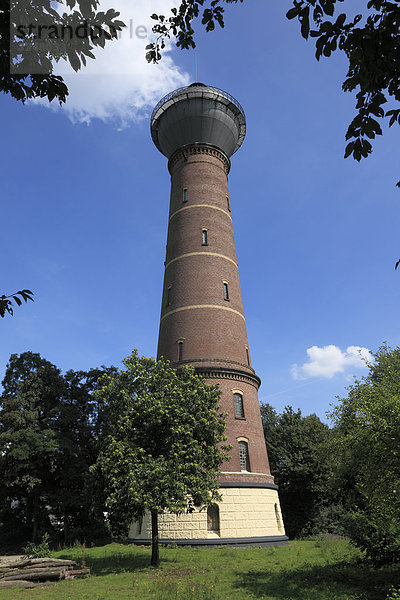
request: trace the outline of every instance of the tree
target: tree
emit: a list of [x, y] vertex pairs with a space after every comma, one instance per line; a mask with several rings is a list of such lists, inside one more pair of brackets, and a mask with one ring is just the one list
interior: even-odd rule
[[181, 514], [188, 510], [188, 500], [196, 507], [208, 506], [220, 499], [217, 480], [221, 464], [228, 458], [229, 447], [223, 445], [225, 424], [218, 405], [220, 392], [217, 386], [210, 386], [189, 367], [184, 367], [178, 374], [166, 361], [140, 357], [136, 350], [123, 361], [125, 368], [115, 375], [108, 376], [97, 395], [102, 404], [105, 439], [95, 469], [105, 486], [110, 523], [115, 534], [125, 537], [133, 518], [140, 518], [146, 511], [150, 511], [152, 524], [152, 566], [159, 566], [158, 535], [158, 514], [163, 511]]
[[40, 524], [48, 521], [47, 501], [53, 487], [54, 466], [57, 450], [57, 444], [54, 423], [57, 418], [59, 409], [59, 398], [63, 394], [64, 384], [60, 371], [53, 365], [35, 353], [27, 352], [19, 356], [15, 354], [11, 355], [3, 382], [4, 390], [0, 398], [0, 473], [2, 504], [8, 506], [10, 512], [18, 513], [18, 519], [30, 533], [30, 539], [37, 542]]
[[[357, 91], [356, 115], [351, 122], [346, 133], [347, 146], [345, 152], [345, 158], [351, 156], [358, 161], [368, 156], [372, 151], [371, 140], [382, 133], [380, 122], [384, 117], [389, 118], [389, 127], [400, 122], [400, 35], [400, 0], [366, 0], [365, 14], [360, 14], [350, 20], [345, 13], [337, 14], [337, 6], [345, 0], [293, 0], [293, 6], [287, 13], [287, 19], [297, 19], [300, 24], [301, 36], [306, 39], [311, 37], [316, 39], [316, 58], [327, 57], [338, 50], [344, 53], [348, 60], [348, 72], [342, 87], [344, 91]], [[224, 27], [224, 5], [241, 2], [244, 0], [181, 0], [179, 7], [171, 9], [171, 16], [153, 14], [152, 18], [156, 21], [152, 31], [158, 36], [155, 42], [147, 46], [147, 61], [155, 63], [159, 61], [167, 39], [176, 35], [176, 44], [183, 49], [195, 48], [193, 21], [201, 14], [203, 26], [209, 31], [213, 31], [217, 25]], [[383, 105], [387, 103], [388, 98], [394, 100], [394, 107], [385, 112]], [[347, 0], [347, 7], [352, 10], [351, 1]]]
[[53, 540], [67, 544], [77, 539], [103, 539], [107, 533], [104, 517], [104, 505], [102, 495], [97, 489], [94, 493], [89, 467], [96, 461], [98, 452], [98, 404], [93, 395], [103, 375], [117, 371], [114, 367], [75, 372], [70, 370], [63, 376], [58, 368], [37, 354], [26, 352], [20, 355], [11, 355], [3, 382], [4, 390], [0, 398], [0, 510], [0, 519], [4, 524], [1, 530], [3, 539], [10, 533], [15, 543], [21, 543], [31, 540], [36, 541], [41, 534], [48, 533]]
[[348, 508], [350, 515], [348, 519], [347, 528], [353, 542], [366, 552], [367, 557], [378, 565], [400, 561], [400, 348], [390, 348], [384, 345], [374, 354], [375, 362], [369, 365], [369, 374], [349, 387], [347, 398], [338, 398], [339, 403], [333, 411], [331, 416], [336, 427], [334, 454], [336, 458], [336, 474], [338, 487], [343, 481], [347, 487], [355, 491], [348, 499]]
[[22, 300], [26, 302], [29, 300], [33, 301], [33, 294], [30, 290], [26, 289], [17, 292], [8, 296], [4, 295], [0, 296], [0, 317], [4, 317], [6, 313], [13, 315], [13, 300], [20, 307], [22, 303]]
[[23, 102], [30, 98], [47, 97], [49, 101], [56, 99], [61, 103], [66, 101], [68, 90], [62, 78], [54, 74], [55, 64], [62, 60], [67, 60], [75, 71], [86, 65], [86, 58], [95, 58], [92, 49], [97, 46], [104, 47], [106, 42], [117, 37], [117, 33], [125, 25], [117, 19], [119, 13], [112, 8], [105, 12], [98, 11], [99, 0], [46, 0], [34, 4], [28, 0], [0, 1], [0, 91], [8, 93], [14, 98]]
[[54, 424], [57, 443], [57, 452], [54, 463], [54, 485], [49, 500], [54, 524], [53, 529], [64, 544], [73, 543], [76, 539], [85, 540], [101, 539], [108, 536], [104, 516], [104, 498], [100, 491], [94, 488], [94, 483], [89, 468], [96, 462], [99, 450], [98, 423], [98, 403], [94, 396], [104, 375], [115, 373], [116, 367], [103, 367], [99, 369], [91, 369], [87, 372], [68, 370], [64, 376], [64, 390], [61, 398], [58, 417]]
[[303, 417], [300, 410], [296, 412], [290, 407], [286, 407], [281, 416], [267, 403], [260, 407], [271, 470], [279, 487], [279, 493], [285, 528], [289, 537], [293, 538], [312, 533], [318, 533], [329, 528], [328, 520], [324, 514], [330, 502], [329, 481], [330, 470], [329, 457], [327, 450], [330, 438], [330, 429], [314, 414]]

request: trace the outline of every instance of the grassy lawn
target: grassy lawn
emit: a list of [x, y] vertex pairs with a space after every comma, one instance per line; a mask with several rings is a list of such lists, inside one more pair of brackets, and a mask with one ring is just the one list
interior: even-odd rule
[[[359, 553], [345, 540], [317, 540], [311, 541], [295, 541], [284, 547], [235, 549], [225, 548], [200, 549], [186, 548], [161, 548], [161, 567], [157, 570], [149, 567], [150, 548], [113, 544], [86, 550], [86, 564], [91, 567], [92, 575], [86, 579], [61, 582], [52, 587], [21, 590], [16, 588], [1, 591], [1, 600], [148, 600], [231, 600], [261, 599], [270, 600], [384, 600], [391, 585], [400, 585], [400, 568], [375, 569], [357, 563]], [[80, 563], [80, 547], [54, 553], [54, 556], [73, 559]]]

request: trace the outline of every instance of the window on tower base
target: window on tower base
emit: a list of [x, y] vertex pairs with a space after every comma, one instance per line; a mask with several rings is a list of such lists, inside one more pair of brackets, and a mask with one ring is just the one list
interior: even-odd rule
[[248, 446], [247, 442], [243, 441], [239, 441], [238, 446], [239, 444], [239, 454], [241, 471], [250, 471], [250, 466], [249, 457]]

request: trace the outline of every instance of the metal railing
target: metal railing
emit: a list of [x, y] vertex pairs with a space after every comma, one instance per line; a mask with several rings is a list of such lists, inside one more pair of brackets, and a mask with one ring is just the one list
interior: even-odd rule
[[[174, 97], [178, 95], [184, 91], [190, 91], [190, 87], [195, 88], [195, 85], [178, 88], [165, 96], [158, 102], [153, 111], [151, 117], [151, 121], [152, 123], [156, 114], [163, 104], [164, 104]], [[231, 95], [223, 90], [215, 87], [209, 86], [204, 86], [204, 91], [207, 90], [211, 90], [221, 95], [235, 105], [241, 112], [244, 116], [244, 111], [240, 103]], [[202, 85], [200, 89], [203, 89]]]

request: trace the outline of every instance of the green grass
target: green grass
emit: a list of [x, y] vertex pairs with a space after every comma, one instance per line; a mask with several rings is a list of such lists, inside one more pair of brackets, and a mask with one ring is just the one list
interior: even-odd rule
[[[276, 600], [385, 600], [391, 586], [400, 585], [400, 567], [377, 569], [358, 563], [359, 554], [346, 540], [319, 539], [311, 541], [297, 541], [280, 548], [249, 548], [245, 549], [223, 548], [161, 548], [161, 565], [159, 569], [150, 568], [150, 548], [113, 544], [86, 550], [86, 565], [90, 566], [92, 575], [85, 579], [61, 582], [52, 587], [21, 590], [16, 588], [0, 591], [2, 600], [216, 600], [240, 600], [253, 599]], [[80, 547], [53, 553], [58, 557], [72, 558], [80, 564], [81, 554]]]

